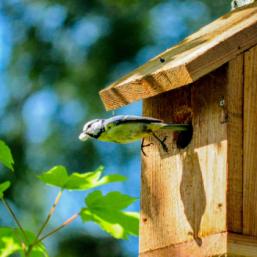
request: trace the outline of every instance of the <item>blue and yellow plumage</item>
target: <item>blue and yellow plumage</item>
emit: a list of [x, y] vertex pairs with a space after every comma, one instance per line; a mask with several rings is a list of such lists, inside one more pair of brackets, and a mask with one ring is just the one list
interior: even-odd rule
[[105, 119], [96, 119], [88, 122], [84, 125], [83, 130], [79, 137], [80, 140], [85, 141], [90, 138], [93, 138], [102, 141], [107, 142], [122, 143], [120, 144], [130, 143], [142, 139], [147, 136], [152, 135], [162, 144], [165, 149], [168, 149], [164, 145], [164, 140], [160, 140], [155, 134], [154, 132], [159, 130], [168, 129], [174, 131], [185, 131], [189, 129], [189, 125], [183, 124], [178, 124], [166, 123], [161, 120], [149, 117], [145, 117], [130, 115], [120, 115]]

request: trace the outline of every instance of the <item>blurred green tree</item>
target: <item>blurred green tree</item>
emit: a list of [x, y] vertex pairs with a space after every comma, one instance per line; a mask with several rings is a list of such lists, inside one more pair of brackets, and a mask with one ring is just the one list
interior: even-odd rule
[[[32, 230], [45, 212], [45, 204], [40, 201], [44, 192], [41, 184], [37, 184], [27, 176], [33, 171], [41, 171], [57, 164], [65, 165], [70, 170], [80, 170], [94, 168], [101, 162], [107, 167], [118, 167], [121, 172], [131, 171], [134, 187], [129, 185], [124, 189], [139, 193], [139, 175], [135, 176], [136, 162], [139, 162], [139, 147], [105, 145], [91, 141], [83, 144], [76, 139], [85, 120], [106, 115], [98, 95], [99, 90], [173, 44], [230, 9], [230, 1], [215, 0], [90, 0], [1, 0], [0, 5], [0, 78], [0, 137], [6, 141], [13, 151], [16, 162], [16, 177], [11, 181], [16, 184], [15, 190], [10, 192], [9, 197], [23, 216], [23, 220]], [[138, 105], [120, 112], [139, 113]], [[27, 210], [35, 215], [28, 216]]]
[[58, 254], [54, 257], [72, 257], [76, 256], [85, 257], [90, 257], [94, 256], [101, 257], [129, 257], [121, 248], [118, 242], [111, 238], [101, 237], [93, 237], [89, 235], [83, 234], [78, 234], [75, 230], [68, 235], [61, 239], [57, 250]]

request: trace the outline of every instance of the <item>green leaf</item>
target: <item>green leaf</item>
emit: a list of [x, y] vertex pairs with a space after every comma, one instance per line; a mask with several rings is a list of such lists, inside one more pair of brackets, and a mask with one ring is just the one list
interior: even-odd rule
[[6, 181], [0, 184], [0, 199], [3, 198], [4, 194], [3, 193], [9, 188], [11, 184], [10, 181]]
[[50, 170], [43, 173], [39, 176], [38, 176], [40, 180], [47, 184], [53, 185], [62, 188], [65, 184], [68, 179], [68, 176], [66, 168], [62, 166], [56, 166], [51, 169]]
[[1, 163], [12, 171], [14, 171], [13, 167], [14, 161], [10, 150], [8, 146], [1, 140], [0, 141], [0, 163]]
[[[24, 257], [24, 250], [23, 252], [24, 246], [22, 245], [28, 243], [30, 244], [34, 241], [36, 237], [32, 232], [26, 231], [27, 239], [28, 237], [29, 242], [26, 242], [23, 235], [19, 229], [7, 227], [1, 227], [0, 230], [0, 255], [1, 257], [5, 257], [10, 256], [15, 253], [19, 253]], [[40, 243], [36, 245], [35, 246], [31, 252], [30, 257], [48, 257], [48, 255], [44, 245]], [[27, 246], [24, 247], [27, 249]]]
[[81, 217], [84, 222], [92, 221], [98, 224], [101, 228], [114, 237], [118, 239], [127, 239], [129, 235], [138, 236], [139, 226], [139, 214], [135, 212], [126, 212], [122, 210], [137, 200], [137, 198], [131, 197], [127, 195], [116, 192], [110, 192], [104, 196], [101, 191], [94, 191], [87, 196], [85, 200], [87, 207], [82, 209], [81, 213]]
[[101, 178], [103, 171], [103, 167], [101, 166], [96, 170], [92, 172], [80, 173], [73, 173], [69, 176], [65, 167], [61, 166], [55, 166], [55, 167], [46, 172], [42, 173], [38, 178], [47, 184], [69, 190], [87, 190], [95, 187], [114, 182], [120, 182], [126, 180], [126, 177], [116, 174], [108, 175]]
[[137, 200], [138, 199], [124, 194], [122, 194], [119, 192], [111, 192], [109, 193], [105, 196], [102, 195], [101, 191], [95, 191], [90, 194], [89, 194], [85, 200], [86, 203], [89, 208], [100, 208], [109, 209], [109, 208], [117, 210], [121, 210], [125, 208], [126, 208]]
[[14, 253], [22, 249], [21, 246], [21, 245], [16, 236], [13, 229], [9, 228], [0, 228], [0, 255], [1, 257], [5, 257], [9, 256]]

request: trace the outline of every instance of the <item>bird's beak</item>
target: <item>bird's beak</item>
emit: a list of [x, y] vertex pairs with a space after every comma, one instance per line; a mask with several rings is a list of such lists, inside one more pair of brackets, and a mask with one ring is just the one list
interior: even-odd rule
[[79, 136], [79, 140], [84, 141], [86, 141], [89, 137], [89, 135], [88, 135], [84, 132], [82, 132]]

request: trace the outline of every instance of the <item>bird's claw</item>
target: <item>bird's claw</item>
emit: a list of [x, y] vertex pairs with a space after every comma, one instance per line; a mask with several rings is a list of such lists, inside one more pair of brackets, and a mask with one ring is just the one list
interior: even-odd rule
[[161, 140], [156, 134], [152, 132], [153, 136], [158, 140], [162, 147], [164, 151], [168, 153], [168, 148], [166, 144], [165, 143], [166, 139], [167, 141], [167, 136], [166, 136]]
[[167, 136], [166, 136], [162, 139], [164, 140], [160, 140], [160, 143], [162, 147], [165, 152], [168, 152], [168, 148], [166, 144], [165, 143], [166, 139], [167, 141]]
[[143, 137], [141, 144], [141, 151], [145, 157], [146, 156], [147, 156], [145, 152], [144, 153], [144, 148], [149, 146], [153, 144], [153, 143], [144, 144], [145, 139]]

